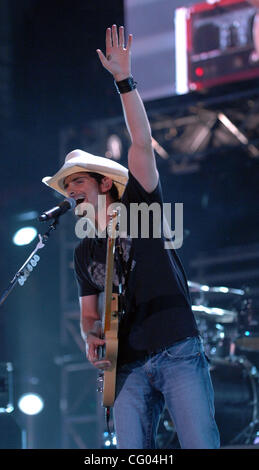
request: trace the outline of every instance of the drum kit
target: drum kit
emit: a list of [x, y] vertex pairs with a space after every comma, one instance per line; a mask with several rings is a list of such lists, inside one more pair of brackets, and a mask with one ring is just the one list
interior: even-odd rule
[[[240, 289], [225, 287], [212, 287], [194, 282], [188, 281], [193, 303], [192, 307], [204, 345], [205, 352], [210, 364], [210, 370], [215, 396], [215, 416], [219, 429], [222, 447], [241, 446], [256, 446], [259, 442], [259, 305], [249, 297], [249, 289]], [[172, 421], [165, 410], [159, 429], [165, 431], [158, 434], [161, 446], [177, 447], [177, 436]]]

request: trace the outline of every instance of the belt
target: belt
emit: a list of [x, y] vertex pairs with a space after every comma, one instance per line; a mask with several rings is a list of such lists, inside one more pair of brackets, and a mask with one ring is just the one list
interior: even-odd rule
[[166, 346], [160, 347], [162, 348], [155, 349], [151, 351], [144, 351], [146, 350], [141, 351], [138, 355], [135, 355], [135, 357], [129, 360], [120, 360], [120, 358], [118, 358], [118, 365], [122, 366], [128, 363], [129, 363], [137, 361], [146, 361], [152, 357], [156, 356], [158, 354], [163, 352], [167, 349], [180, 342], [195, 337], [199, 337], [199, 335], [195, 334], [193, 336], [189, 336], [185, 337], [173, 342]]
[[174, 345], [179, 344], [177, 343], [196, 337], [200, 335], [194, 335], [192, 336], [188, 336], [178, 340], [174, 342], [167, 346], [165, 346], [156, 350], [157, 349], [150, 351], [152, 352], [145, 352], [144, 357], [145, 359], [149, 357], [153, 357], [158, 354], [165, 351], [167, 349], [173, 346]]

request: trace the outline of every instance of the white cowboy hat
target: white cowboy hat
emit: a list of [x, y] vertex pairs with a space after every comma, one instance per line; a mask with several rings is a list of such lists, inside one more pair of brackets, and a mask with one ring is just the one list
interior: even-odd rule
[[117, 188], [119, 193], [119, 197], [121, 197], [124, 191], [128, 178], [128, 169], [116, 162], [107, 158], [94, 155], [84, 151], [76, 149], [66, 155], [65, 162], [59, 171], [52, 177], [47, 176], [42, 179], [42, 182], [48, 186], [51, 187], [63, 195], [68, 196], [64, 188], [64, 179], [69, 175], [80, 172], [92, 172], [99, 173], [112, 179]]

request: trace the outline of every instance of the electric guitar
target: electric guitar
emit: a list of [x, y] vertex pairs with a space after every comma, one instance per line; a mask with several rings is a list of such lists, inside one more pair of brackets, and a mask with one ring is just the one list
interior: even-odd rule
[[108, 233], [106, 257], [105, 287], [104, 296], [104, 308], [102, 322], [102, 330], [105, 341], [104, 347], [99, 348], [99, 360], [104, 359], [111, 362], [111, 366], [100, 375], [98, 379], [99, 385], [101, 384], [98, 389], [98, 390], [103, 392], [102, 399], [102, 405], [105, 407], [112, 407], [115, 399], [116, 373], [118, 346], [119, 307], [119, 294], [113, 293], [114, 258], [115, 252], [116, 233], [118, 233], [119, 225], [119, 209], [117, 209], [110, 215], [110, 222], [108, 228]]

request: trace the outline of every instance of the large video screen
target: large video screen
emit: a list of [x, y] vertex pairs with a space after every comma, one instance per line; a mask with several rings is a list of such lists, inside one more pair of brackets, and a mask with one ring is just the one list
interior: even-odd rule
[[252, 30], [256, 9], [246, 0], [147, 0], [124, 0], [124, 12], [127, 31], [133, 33], [134, 37], [132, 53], [133, 74], [138, 84], [138, 88], [144, 100], [153, 100], [184, 93], [238, 80], [242, 80], [259, 76], [259, 62], [258, 57], [254, 62]]

